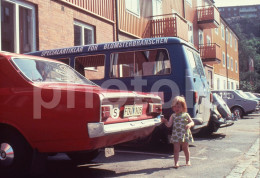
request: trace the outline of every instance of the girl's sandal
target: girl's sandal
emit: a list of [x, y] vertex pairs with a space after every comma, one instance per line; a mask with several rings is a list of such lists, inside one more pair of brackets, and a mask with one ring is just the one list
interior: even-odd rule
[[191, 164], [189, 160], [187, 163], [186, 161], [186, 166], [191, 166]]

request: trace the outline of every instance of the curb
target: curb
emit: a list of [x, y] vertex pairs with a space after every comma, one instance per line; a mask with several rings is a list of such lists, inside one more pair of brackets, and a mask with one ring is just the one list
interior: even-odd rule
[[240, 159], [238, 163], [226, 177], [227, 178], [253, 178], [257, 177], [260, 178], [259, 165], [259, 137], [251, 147], [248, 152], [244, 154], [242, 158]]

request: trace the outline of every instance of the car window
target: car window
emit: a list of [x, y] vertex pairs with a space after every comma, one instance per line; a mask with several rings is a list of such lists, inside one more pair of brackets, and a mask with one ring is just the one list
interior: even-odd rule
[[67, 65], [62, 63], [58, 63], [49, 61], [20, 58], [15, 58], [11, 60], [14, 62], [14, 63], [23, 74], [30, 80], [34, 82], [53, 82], [72, 83], [94, 85], [96, 85], [94, 83], [88, 80], [82, 76], [73, 69]]
[[228, 92], [223, 92], [222, 95], [223, 100], [224, 98], [227, 99], [234, 99], [234, 95], [232, 93]]
[[153, 50], [136, 51], [132, 51], [120, 52], [112, 53], [110, 59], [110, 77], [113, 78], [120, 78], [129, 77], [140, 76], [161, 75], [165, 75], [170, 74], [172, 69], [171, 68], [170, 60], [167, 49], [151, 49]]
[[244, 92], [240, 90], [236, 90], [237, 93], [244, 98], [248, 99], [249, 98]]
[[190, 66], [193, 72], [193, 74], [197, 74], [203, 76], [205, 76], [205, 72], [200, 58], [198, 54], [194, 52], [187, 48], [185, 48], [186, 50], [186, 52]]

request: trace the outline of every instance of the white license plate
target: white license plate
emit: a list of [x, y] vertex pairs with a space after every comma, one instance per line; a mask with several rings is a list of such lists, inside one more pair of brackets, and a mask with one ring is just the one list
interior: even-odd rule
[[143, 105], [126, 105], [124, 109], [124, 117], [129, 117], [142, 115]]
[[114, 148], [115, 147], [106, 147], [105, 150], [105, 157], [110, 157], [115, 155]]

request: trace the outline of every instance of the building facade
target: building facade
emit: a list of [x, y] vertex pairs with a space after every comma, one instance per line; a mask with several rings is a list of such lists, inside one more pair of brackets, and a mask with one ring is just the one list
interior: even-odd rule
[[235, 6], [219, 7], [219, 12], [220, 10], [221, 14], [224, 18], [239, 17], [244, 17], [253, 18], [260, 17], [260, 4], [256, 5], [252, 5], [242, 6]]
[[22, 0], [1, 0], [1, 39], [0, 50], [20, 53], [24, 53], [37, 50], [41, 50], [96, 43], [101, 43], [151, 37], [162, 37], [166, 36], [179, 37], [192, 44], [200, 53], [206, 72], [209, 83], [212, 89], [238, 88], [239, 84], [239, 79], [238, 38], [229, 26], [220, 16], [218, 9], [214, 5], [214, 0], [178, 0], [174, 1], [168, 0]]

